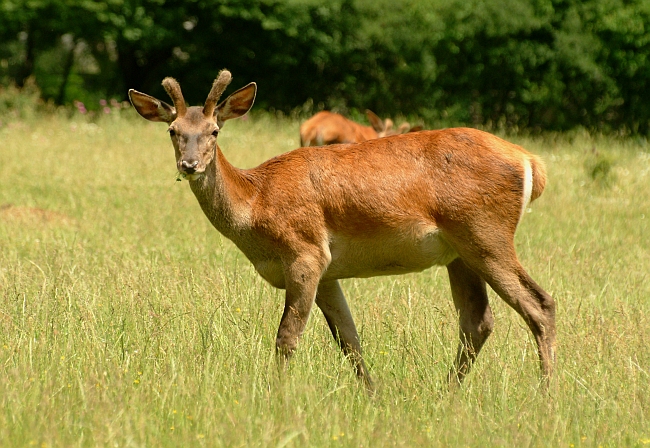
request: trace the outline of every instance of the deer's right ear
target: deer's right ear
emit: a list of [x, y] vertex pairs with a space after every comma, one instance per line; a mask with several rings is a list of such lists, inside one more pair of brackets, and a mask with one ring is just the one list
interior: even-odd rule
[[252, 82], [233, 93], [216, 107], [215, 114], [217, 121], [217, 125], [221, 128], [224, 122], [227, 120], [240, 117], [247, 113], [253, 105], [256, 95], [257, 88], [256, 83]]
[[130, 89], [128, 93], [131, 103], [139, 114], [146, 119], [150, 121], [172, 123], [176, 118], [176, 109], [168, 104], [149, 95]]
[[376, 132], [379, 133], [386, 131], [386, 127], [384, 122], [373, 112], [370, 110], [366, 110], [365, 113], [371, 124], [371, 125]]

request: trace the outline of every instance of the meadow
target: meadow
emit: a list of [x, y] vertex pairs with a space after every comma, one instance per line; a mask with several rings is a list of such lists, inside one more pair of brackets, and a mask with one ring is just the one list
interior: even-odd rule
[[[379, 390], [373, 398], [367, 395], [329, 333], [321, 312], [315, 309], [287, 374], [279, 377], [274, 356], [275, 335], [283, 307], [284, 294], [265, 283], [239, 251], [209, 225], [185, 181], [177, 182], [173, 150], [164, 124], [148, 123], [129, 110], [93, 119], [55, 114], [2, 123], [0, 136], [0, 446], [199, 446], [258, 447], [529, 446], [587, 447], [650, 446], [650, 147], [645, 139], [590, 135], [581, 131], [560, 135], [507, 137], [546, 159], [549, 177], [545, 192], [527, 211], [516, 236], [518, 255], [528, 271], [557, 301], [558, 361], [549, 392], [541, 388], [535, 341], [519, 316], [490, 291], [496, 327], [462, 388], [449, 392], [445, 381], [457, 346], [457, 322], [444, 267], [404, 276], [343, 280], [342, 285], [359, 329], [367, 364]], [[234, 166], [251, 167], [298, 146], [298, 120], [261, 114], [227, 123], [219, 138], [221, 148]]]

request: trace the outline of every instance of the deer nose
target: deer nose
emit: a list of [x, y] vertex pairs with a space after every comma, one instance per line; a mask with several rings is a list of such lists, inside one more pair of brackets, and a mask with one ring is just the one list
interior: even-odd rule
[[199, 162], [196, 160], [192, 161], [182, 160], [181, 165], [182, 170], [186, 173], [189, 174], [193, 174], [196, 170], [196, 168]]

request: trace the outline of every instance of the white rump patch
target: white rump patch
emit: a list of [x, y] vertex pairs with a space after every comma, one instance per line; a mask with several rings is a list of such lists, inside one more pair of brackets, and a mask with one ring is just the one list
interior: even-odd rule
[[525, 157], [523, 167], [524, 165], [524, 179], [523, 192], [522, 205], [520, 215], [520, 222], [523, 217], [524, 212], [530, 203], [532, 194], [533, 182], [532, 168], [530, 160]]

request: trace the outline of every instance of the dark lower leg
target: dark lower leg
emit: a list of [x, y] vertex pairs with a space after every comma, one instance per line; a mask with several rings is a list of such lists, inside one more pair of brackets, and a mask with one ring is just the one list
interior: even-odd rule
[[460, 259], [457, 259], [447, 266], [454, 303], [459, 316], [459, 344], [454, 367], [449, 374], [450, 382], [454, 381], [461, 382], [467, 374], [486, 340], [492, 332], [493, 326], [493, 319], [491, 310], [489, 306], [485, 282]]

